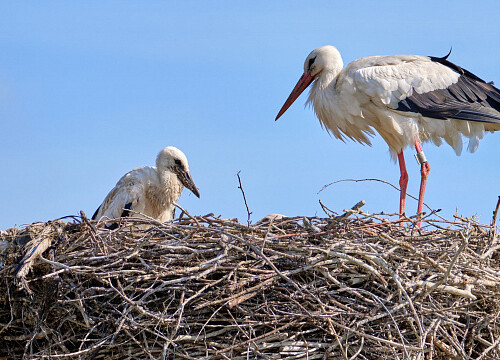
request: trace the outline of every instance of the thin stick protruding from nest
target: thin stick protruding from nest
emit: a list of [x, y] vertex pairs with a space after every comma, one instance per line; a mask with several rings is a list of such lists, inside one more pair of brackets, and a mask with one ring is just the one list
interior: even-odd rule
[[197, 219], [191, 215], [188, 211], [179, 205], [175, 202], [172, 204], [179, 209], [181, 210], [181, 214], [179, 215], [179, 219], [181, 218], [182, 214], [184, 214], [188, 216], [188, 218], [189, 218], [195, 222], [198, 227], [200, 227], [200, 225]]
[[319, 203], [321, 206], [326, 215], [330, 218], [334, 217], [335, 212], [330, 209], [325, 205], [323, 203], [320, 198]]
[[496, 207], [493, 213], [493, 217], [492, 219], [490, 233], [493, 238], [496, 232], [496, 225], [497, 217], [500, 206], [500, 196], [498, 196], [498, 200], [496, 206]]
[[237, 175], [239, 183], [239, 184], [238, 188], [241, 190], [246, 208], [247, 214], [248, 215], [247, 220], [248, 225], [250, 225], [251, 222], [250, 219], [252, 212], [250, 212], [248, 204], [246, 198], [245, 193], [243, 189], [241, 180], [240, 175], [240, 171], [238, 171]]
[[346, 218], [352, 214], [358, 213], [360, 208], [364, 206], [367, 203], [363, 200], [360, 200], [359, 202], [354, 205], [351, 209], [347, 209], [343, 211], [345, 211], [344, 214], [341, 215], [336, 218], [341, 219]]
[[[385, 184], [386, 184], [399, 191], [401, 189], [391, 183], [386, 181], [374, 178], [366, 178], [364, 179], [343, 179], [332, 182], [323, 186], [318, 192], [318, 194], [324, 190], [332, 185], [343, 182], [361, 182], [370, 181], [379, 182]], [[415, 200], [419, 200], [416, 197], [411, 195], [407, 193], [407, 196]], [[434, 211], [433, 210], [430, 206], [425, 203], [424, 204], [430, 211]]]

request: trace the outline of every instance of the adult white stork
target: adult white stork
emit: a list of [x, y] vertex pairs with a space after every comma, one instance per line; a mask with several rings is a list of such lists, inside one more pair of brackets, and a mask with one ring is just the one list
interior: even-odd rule
[[353, 61], [344, 68], [340, 52], [334, 46], [323, 46], [312, 51], [306, 59], [303, 74], [276, 117], [276, 121], [309, 85], [313, 83], [307, 102], [312, 104], [321, 124], [338, 139], [344, 140], [348, 138], [371, 146], [369, 138], [376, 130], [386, 142], [394, 159], [398, 158], [401, 173], [400, 180], [400, 214], [404, 213], [408, 179], [403, 152], [407, 146], [415, 146], [417, 159], [421, 165], [421, 180], [417, 213], [421, 215], [426, 183], [430, 168], [421, 148], [421, 143], [431, 141], [439, 146], [443, 139], [460, 155], [462, 148], [462, 135], [469, 138], [468, 151], [475, 152], [485, 132], [500, 130], [500, 90], [468, 71], [448, 61], [449, 54], [443, 58], [411, 55], [372, 56]]
[[[178, 200], [185, 186], [199, 198], [200, 194], [190, 174], [187, 158], [183, 152], [172, 146], [168, 146], [160, 151], [156, 160], [156, 167], [148, 166], [132, 170], [123, 176], [109, 193], [91, 218], [94, 220], [106, 217], [111, 219], [130, 216], [131, 211], [149, 216], [162, 222], [173, 219], [174, 202]], [[116, 223], [107, 227], [112, 229], [118, 227]]]

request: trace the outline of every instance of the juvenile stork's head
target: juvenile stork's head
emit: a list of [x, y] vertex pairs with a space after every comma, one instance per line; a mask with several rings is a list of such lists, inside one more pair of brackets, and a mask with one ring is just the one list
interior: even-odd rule
[[157, 157], [156, 162], [157, 167], [159, 171], [168, 171], [176, 175], [180, 182], [187, 188], [192, 191], [195, 196], [200, 197], [200, 193], [193, 180], [190, 173], [189, 168], [188, 161], [184, 153], [180, 150], [173, 146], [169, 146], [161, 150]]
[[299, 96], [314, 80], [319, 78], [323, 75], [325, 76], [328, 74], [332, 78], [338, 74], [343, 68], [343, 62], [340, 53], [334, 46], [326, 45], [313, 50], [306, 59], [304, 65], [304, 72], [279, 112], [275, 120], [277, 120], [292, 104]]

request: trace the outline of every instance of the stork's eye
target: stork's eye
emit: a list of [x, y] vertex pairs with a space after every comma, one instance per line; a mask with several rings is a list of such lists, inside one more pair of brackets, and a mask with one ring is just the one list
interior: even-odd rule
[[311, 66], [312, 66], [316, 58], [316, 57], [309, 59], [308, 64], [308, 69], [311, 70]]
[[181, 167], [182, 167], [182, 164], [180, 160], [178, 159], [173, 160], [175, 161], [176, 166]]

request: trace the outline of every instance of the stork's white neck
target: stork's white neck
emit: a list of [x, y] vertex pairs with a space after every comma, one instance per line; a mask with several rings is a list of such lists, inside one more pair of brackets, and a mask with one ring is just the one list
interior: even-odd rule
[[172, 219], [173, 203], [177, 201], [182, 193], [183, 187], [176, 174], [168, 170], [160, 171], [157, 169], [157, 181], [151, 181], [146, 189], [146, 199], [145, 214], [155, 218], [160, 221], [164, 221]]
[[313, 84], [312, 91], [324, 90], [328, 87], [331, 86], [335, 86], [336, 78], [338, 74], [341, 71], [335, 71], [324, 69]]
[[181, 194], [183, 189], [183, 185], [179, 180], [176, 174], [168, 170], [166, 171], [158, 171], [158, 174], [160, 183], [161, 191], [164, 195], [167, 201], [167, 203], [176, 202], [179, 198]]
[[328, 114], [329, 109], [323, 109], [329, 105], [333, 98], [335, 86], [337, 79], [338, 71], [336, 71], [325, 69], [320, 74], [314, 82], [311, 87], [310, 93], [308, 99], [308, 103], [312, 104], [314, 108], [316, 113], [320, 119], [324, 121], [324, 114]]

